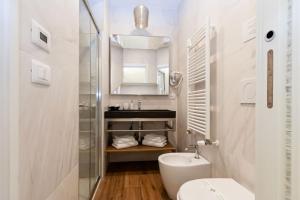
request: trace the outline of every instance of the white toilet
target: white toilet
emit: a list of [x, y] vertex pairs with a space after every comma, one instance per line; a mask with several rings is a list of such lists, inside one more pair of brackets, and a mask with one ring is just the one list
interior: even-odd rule
[[249, 191], [245, 188], [232, 179], [198, 179], [196, 180], [188, 181], [180, 187], [179, 191], [177, 195], [177, 200], [255, 200], [254, 194]]
[[211, 177], [211, 164], [207, 160], [200, 156], [197, 160], [194, 153], [166, 153], [168, 154], [163, 154], [159, 156], [158, 161], [159, 159], [159, 164], [160, 172], [164, 186], [168, 194], [171, 199], [176, 200], [177, 193], [181, 185], [188, 181], [201, 178], [207, 178]]

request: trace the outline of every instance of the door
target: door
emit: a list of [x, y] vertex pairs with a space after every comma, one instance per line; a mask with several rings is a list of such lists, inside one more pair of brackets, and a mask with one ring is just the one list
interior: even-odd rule
[[296, 55], [299, 55], [299, 40], [295, 35], [299, 35], [299, 24], [300, 16], [294, 11], [299, 10], [299, 2], [296, 0], [265, 0], [263, 1], [257, 0], [258, 14], [258, 41], [257, 56], [258, 60], [257, 65], [257, 83], [256, 138], [256, 166], [257, 171], [256, 184], [256, 200], [263, 200], [269, 199], [276, 200], [299, 200], [299, 191], [300, 187], [299, 182], [299, 147], [300, 149], [299, 132], [299, 115], [299, 80], [299, 70], [295, 67], [300, 64]]

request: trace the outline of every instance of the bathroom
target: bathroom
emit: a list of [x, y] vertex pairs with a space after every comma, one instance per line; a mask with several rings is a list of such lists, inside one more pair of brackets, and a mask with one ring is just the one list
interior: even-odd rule
[[20, 0], [2, 0], [0, 7], [0, 120], [0, 200], [186, 200], [282, 200], [300, 200], [300, 128], [298, 121], [300, 114], [299, 64], [300, 41], [296, 36], [300, 34], [300, 3], [296, 0], [128, 0]]

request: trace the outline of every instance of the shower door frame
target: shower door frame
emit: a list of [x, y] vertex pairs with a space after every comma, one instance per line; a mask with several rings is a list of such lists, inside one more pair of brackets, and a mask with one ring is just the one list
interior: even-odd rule
[[[96, 180], [94, 185], [91, 187], [91, 175], [89, 175], [89, 188], [90, 194], [89, 198], [92, 199], [95, 191], [99, 182], [100, 182], [102, 175], [102, 158], [101, 160], [102, 152], [102, 147], [101, 149], [102, 143], [102, 128], [101, 117], [102, 101], [101, 96], [102, 98], [101, 89], [101, 66], [100, 62], [101, 58], [101, 33], [91, 9], [89, 5], [87, 0], [81, 0], [83, 3], [90, 17], [90, 19], [96, 31], [95, 37], [96, 35], [97, 49], [97, 64], [96, 77], [97, 75], [96, 81], [97, 87], [95, 88], [96, 90], [96, 111], [95, 109], [96, 125], [97, 127], [95, 128], [98, 133], [98, 135], [96, 135], [95, 142], [95, 147], [97, 150], [95, 154], [97, 155], [97, 165], [95, 166], [98, 172], [98, 176]], [[90, 165], [89, 172], [90, 174], [91, 172], [91, 167]], [[90, 154], [90, 162], [91, 160], [91, 152]], [[90, 33], [91, 38], [93, 33]], [[92, 70], [90, 68], [90, 74]], [[90, 54], [90, 58], [91, 60], [91, 56]]]

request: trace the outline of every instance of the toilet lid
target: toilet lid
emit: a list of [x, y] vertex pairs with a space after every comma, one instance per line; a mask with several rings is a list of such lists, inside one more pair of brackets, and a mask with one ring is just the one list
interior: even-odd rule
[[240, 199], [247, 200], [255, 200], [254, 194], [253, 194], [232, 179], [198, 179], [191, 181], [187, 182], [181, 186], [177, 196], [178, 196], [178, 200], [242, 200]]
[[209, 182], [202, 180], [204, 181], [197, 181], [197, 184], [194, 184], [195, 181], [191, 181], [183, 185], [180, 189], [178, 193], [178, 200], [221, 200], [225, 200], [210, 184]]

